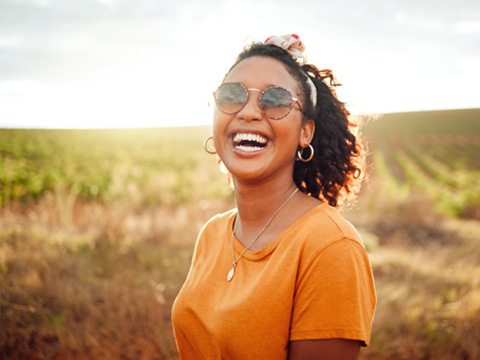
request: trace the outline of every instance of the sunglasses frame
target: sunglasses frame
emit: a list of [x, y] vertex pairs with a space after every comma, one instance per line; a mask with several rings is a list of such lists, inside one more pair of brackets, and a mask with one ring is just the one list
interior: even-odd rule
[[[289, 93], [292, 100], [290, 103], [288, 112], [281, 117], [277, 118], [266, 116], [268, 118], [274, 120], [280, 120], [284, 118], [289, 115], [295, 103], [296, 103], [301, 113], [303, 113], [303, 110], [298, 98], [294, 97], [291, 92], [287, 89], [280, 86], [273, 85], [266, 88], [262, 90], [255, 88], [247, 88], [243, 83], [237, 82], [228, 82], [226, 83], [222, 83], [213, 94], [216, 106], [223, 113], [228, 115], [232, 115], [236, 114], [242, 110], [248, 102], [250, 97], [250, 91], [255, 91], [260, 93], [257, 100], [259, 108], [261, 109], [263, 114], [265, 115], [265, 110], [262, 106], [261, 99], [263, 94], [269, 90], [275, 88], [283, 89]], [[232, 112], [227, 112], [220, 108], [218, 104], [217, 97], [217, 93], [221, 86], [226, 84], [239, 84], [245, 91], [247, 95], [246, 100], [239, 110]]]

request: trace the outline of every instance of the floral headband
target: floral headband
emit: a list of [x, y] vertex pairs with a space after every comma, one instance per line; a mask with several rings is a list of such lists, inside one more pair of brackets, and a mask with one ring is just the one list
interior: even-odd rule
[[[277, 46], [283, 49], [289, 53], [291, 57], [295, 59], [301, 65], [305, 64], [306, 62], [305, 46], [304, 45], [297, 34], [287, 34], [280, 36], [271, 36], [267, 38], [264, 42], [264, 44], [269, 44]], [[310, 88], [310, 97], [314, 108], [316, 106], [317, 94], [316, 88], [313, 82], [309, 76], [304, 72], [307, 79], [307, 83]]]

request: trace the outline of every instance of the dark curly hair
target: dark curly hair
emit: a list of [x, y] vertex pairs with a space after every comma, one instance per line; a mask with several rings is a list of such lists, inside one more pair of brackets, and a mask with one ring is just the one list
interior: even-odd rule
[[[314, 157], [308, 162], [296, 161], [294, 168], [294, 181], [301, 191], [322, 201], [328, 201], [329, 205], [335, 206], [354, 202], [366, 173], [365, 166], [366, 144], [362, 143], [359, 133], [355, 137], [359, 125], [349, 120], [350, 114], [344, 103], [337, 98], [335, 87], [342, 84], [337, 83], [331, 69], [318, 69], [315, 65], [309, 64], [300, 65], [287, 51], [275, 45], [258, 43], [253, 43], [244, 49], [239, 55], [227, 74], [241, 61], [254, 56], [264, 56], [271, 57], [283, 63], [287, 70], [300, 85], [304, 95], [303, 97], [304, 121], [311, 119], [315, 121], [315, 132], [311, 144], [314, 149]], [[307, 83], [307, 75], [313, 82], [317, 91], [317, 103], [315, 108], [310, 98], [311, 90]]]

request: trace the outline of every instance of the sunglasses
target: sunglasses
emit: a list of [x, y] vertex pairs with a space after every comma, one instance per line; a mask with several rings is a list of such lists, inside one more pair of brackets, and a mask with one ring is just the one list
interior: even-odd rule
[[238, 113], [247, 103], [249, 99], [249, 91], [254, 91], [259, 92], [258, 103], [259, 107], [267, 118], [275, 120], [279, 120], [287, 116], [290, 112], [296, 103], [301, 112], [303, 112], [302, 108], [297, 98], [293, 97], [289, 90], [278, 86], [272, 86], [262, 90], [254, 88], [246, 88], [242, 83], [234, 82], [230, 82], [221, 84], [214, 93], [215, 102], [219, 110], [224, 113], [230, 115]]

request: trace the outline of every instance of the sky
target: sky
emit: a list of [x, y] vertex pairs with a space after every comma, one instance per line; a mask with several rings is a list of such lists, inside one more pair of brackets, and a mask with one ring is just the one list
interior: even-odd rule
[[343, 86], [338, 91], [339, 96], [355, 114], [480, 107], [480, 0], [338, 0], [334, 1], [308, 0], [246, 0], [242, 1], [220, 0], [190, 1], [135, 0], [0, 0], [0, 127], [63, 128], [157, 127], [166, 126], [207, 125], [213, 120], [212, 94], [244, 45], [252, 41], [263, 41], [267, 36], [298, 33], [307, 48], [308, 60], [319, 67], [332, 69]]

